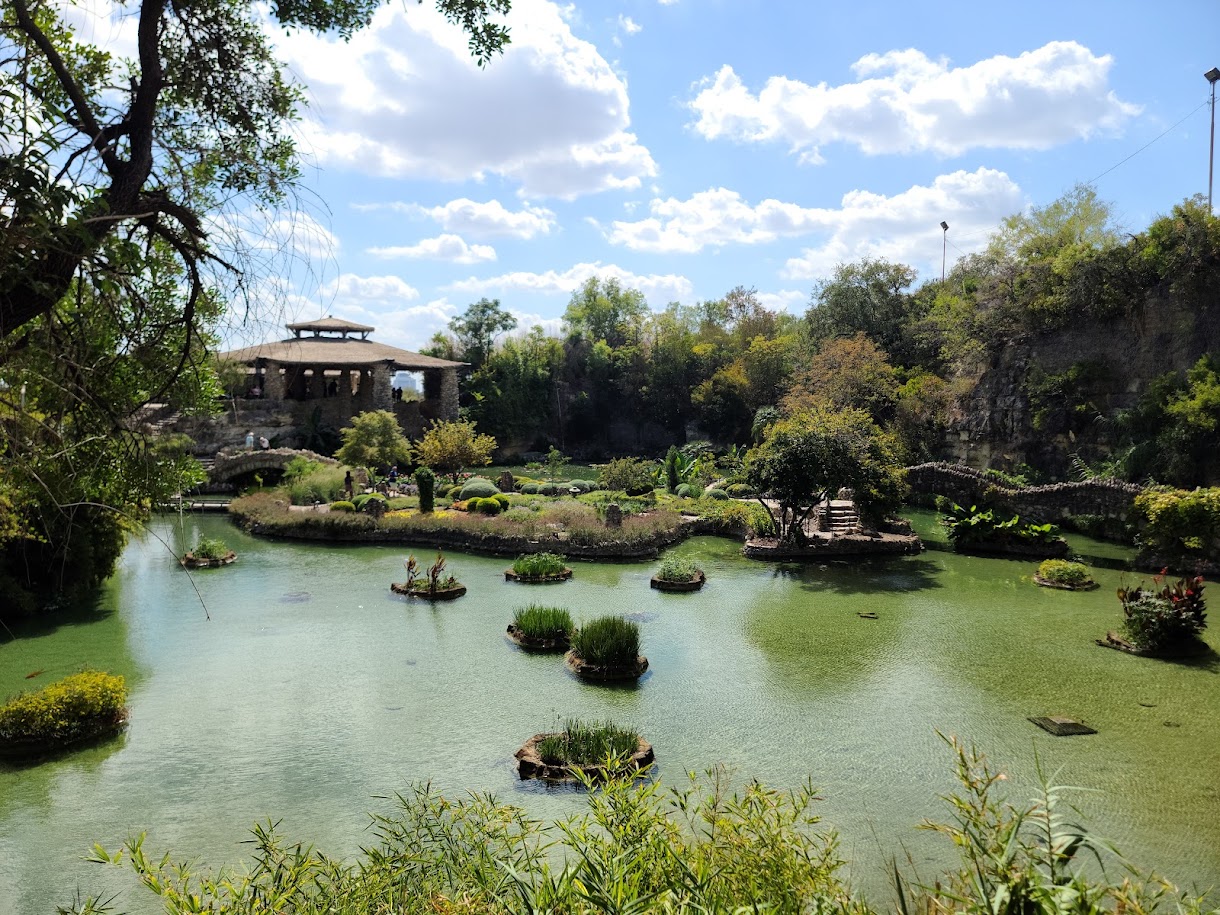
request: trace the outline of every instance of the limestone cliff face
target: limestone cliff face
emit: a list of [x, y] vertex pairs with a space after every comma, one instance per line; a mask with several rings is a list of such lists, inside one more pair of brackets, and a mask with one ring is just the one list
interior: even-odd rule
[[989, 363], [951, 426], [944, 444], [945, 458], [977, 467], [1010, 468], [1023, 463], [1041, 468], [1060, 478], [1067, 476], [1073, 451], [1095, 459], [1106, 455], [1104, 418], [1135, 405], [1151, 380], [1170, 371], [1184, 372], [1204, 354], [1220, 352], [1220, 295], [1217, 291], [1196, 307], [1164, 294], [1149, 296], [1140, 314], [1078, 324], [1058, 330], [1023, 335], [1004, 341], [994, 349]]

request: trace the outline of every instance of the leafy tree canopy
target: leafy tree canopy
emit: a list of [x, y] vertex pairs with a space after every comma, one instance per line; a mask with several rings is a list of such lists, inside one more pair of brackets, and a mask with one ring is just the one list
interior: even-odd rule
[[745, 479], [761, 496], [775, 500], [780, 505], [777, 523], [780, 539], [800, 543], [804, 538], [804, 522], [817, 505], [843, 488], [851, 489], [862, 514], [879, 516], [899, 505], [904, 491], [893, 437], [881, 431], [864, 411], [850, 408], [839, 411], [823, 406], [775, 422], [767, 430], [764, 442], [746, 454]]
[[484, 466], [490, 463], [492, 455], [498, 445], [496, 439], [489, 435], [479, 434], [476, 430], [475, 423], [467, 421], [435, 422], [415, 446], [418, 460], [438, 472], [450, 474], [455, 483], [459, 473], [466, 467]]
[[904, 264], [897, 264], [881, 259], [867, 258], [859, 262], [838, 265], [829, 280], [820, 281], [814, 286], [812, 306], [805, 317], [811, 339], [820, 342], [830, 338], [864, 333], [900, 362], [904, 347], [904, 327], [910, 320], [921, 316], [912, 313], [912, 308], [919, 303], [907, 293], [917, 277], [914, 269]]
[[339, 431], [343, 442], [335, 455], [338, 460], [352, 467], [385, 468], [398, 464], [407, 464], [412, 458], [412, 448], [392, 412], [385, 410], [363, 412], [353, 417], [351, 425]]
[[461, 358], [470, 363], [476, 369], [483, 365], [491, 353], [496, 339], [500, 335], [517, 327], [517, 318], [502, 309], [498, 299], [491, 300], [483, 298], [469, 306], [463, 314], [450, 320], [449, 325], [461, 350]]
[[611, 347], [620, 347], [634, 336], [638, 323], [648, 312], [646, 300], [639, 290], [623, 288], [615, 277], [603, 280], [591, 276], [572, 296], [564, 315], [564, 321], [571, 335], [585, 337], [591, 342], [604, 341]]

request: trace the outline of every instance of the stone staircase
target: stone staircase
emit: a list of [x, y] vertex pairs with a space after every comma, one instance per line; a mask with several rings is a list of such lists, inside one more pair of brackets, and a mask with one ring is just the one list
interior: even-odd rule
[[829, 500], [826, 517], [826, 529], [832, 534], [844, 534], [856, 532], [860, 527], [860, 520], [854, 502], [847, 500]]

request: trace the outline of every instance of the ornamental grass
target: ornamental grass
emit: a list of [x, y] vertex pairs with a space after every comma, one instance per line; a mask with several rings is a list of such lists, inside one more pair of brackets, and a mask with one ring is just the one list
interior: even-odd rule
[[685, 557], [669, 556], [664, 559], [655, 576], [658, 580], [677, 583], [688, 583], [695, 580], [702, 571], [693, 561]]
[[524, 578], [543, 578], [560, 576], [566, 570], [566, 559], [561, 555], [548, 552], [537, 553], [518, 556], [514, 561], [512, 567], [514, 574]]
[[589, 621], [574, 632], [571, 641], [572, 652], [585, 663], [598, 667], [625, 668], [636, 665], [640, 652], [640, 631], [638, 623], [619, 616], [606, 616]]
[[570, 612], [563, 608], [532, 604], [515, 609], [513, 624], [525, 638], [540, 641], [550, 641], [568, 637], [574, 627]]
[[637, 751], [640, 738], [638, 732], [625, 728], [621, 728], [611, 722], [584, 722], [577, 719], [565, 720], [563, 731], [546, 735], [537, 745], [538, 754], [547, 765], [564, 765], [583, 766], [600, 764], [613, 757], [629, 757]]

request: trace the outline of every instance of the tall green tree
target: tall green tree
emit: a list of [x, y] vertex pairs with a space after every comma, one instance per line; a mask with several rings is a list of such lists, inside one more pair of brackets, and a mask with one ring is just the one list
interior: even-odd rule
[[385, 410], [363, 412], [354, 417], [349, 426], [339, 431], [343, 442], [335, 456], [341, 462], [352, 467], [362, 467], [378, 470], [398, 464], [406, 464], [412, 459], [412, 448], [392, 412]]
[[884, 349], [897, 361], [903, 362], [906, 355], [905, 328], [911, 321], [923, 316], [913, 311], [920, 303], [908, 293], [917, 276], [913, 268], [881, 259], [866, 258], [858, 262], [837, 265], [831, 278], [820, 282], [815, 286], [811, 308], [806, 312], [805, 318], [811, 339], [817, 343], [833, 337], [851, 336], [862, 332]]
[[634, 289], [624, 289], [616, 278], [603, 279], [594, 276], [590, 278], [572, 295], [563, 318], [570, 335], [586, 338], [589, 342], [605, 341], [611, 348], [619, 348], [637, 335], [641, 320], [648, 312], [647, 304], [642, 292]]
[[461, 358], [477, 369], [484, 364], [492, 351], [497, 337], [516, 328], [518, 323], [516, 317], [501, 308], [500, 300], [483, 298], [468, 306], [463, 314], [450, 320], [449, 327], [454, 335], [461, 350]]

